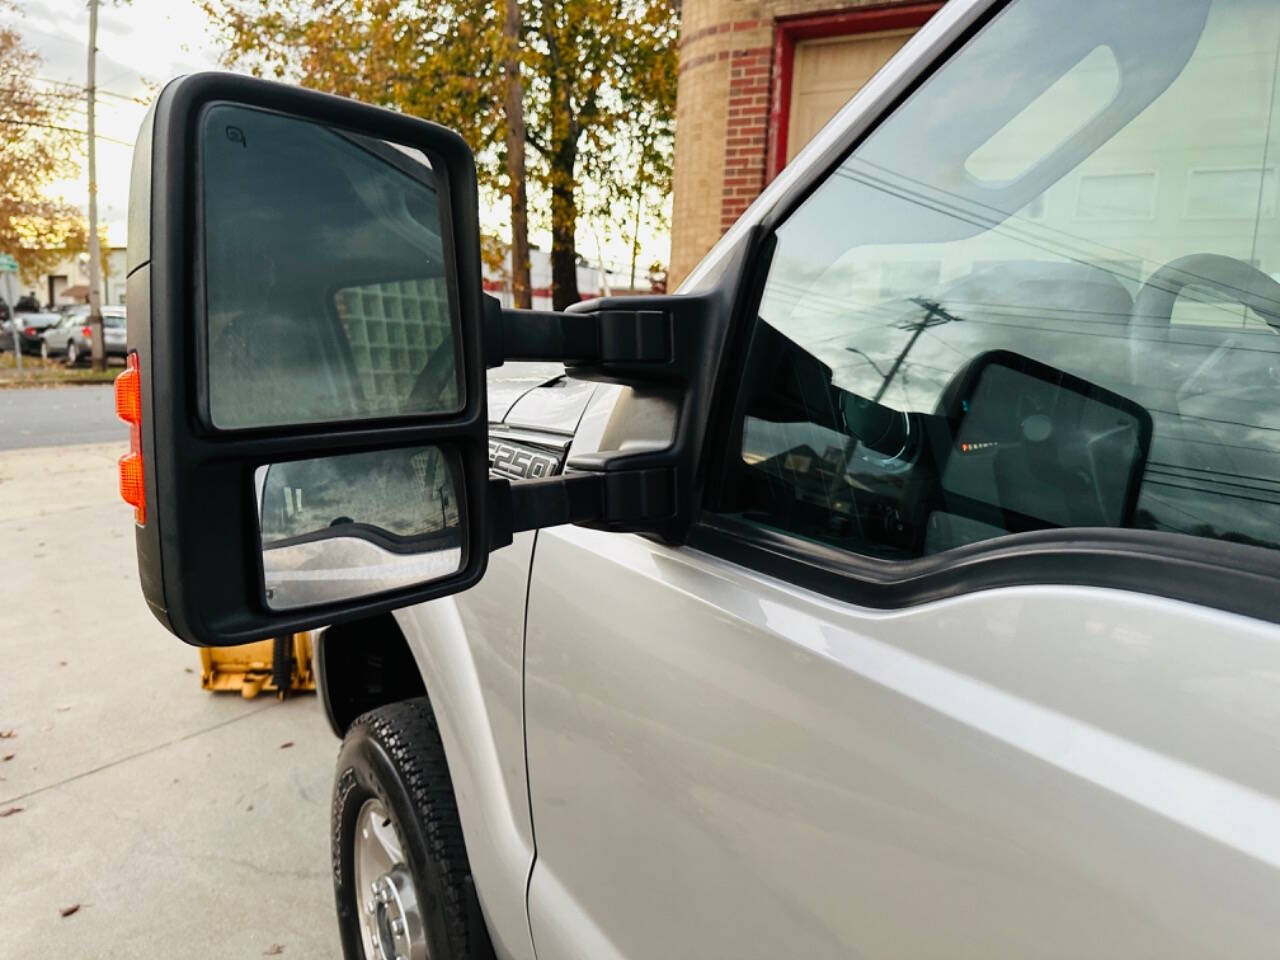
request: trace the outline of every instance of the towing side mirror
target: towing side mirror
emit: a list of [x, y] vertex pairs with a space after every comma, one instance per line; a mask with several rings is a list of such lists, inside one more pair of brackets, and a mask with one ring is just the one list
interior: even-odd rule
[[136, 541], [145, 598], [161, 621], [184, 640], [204, 644], [236, 643], [463, 590], [483, 576], [489, 550], [487, 441], [477, 189], [473, 157], [460, 136], [437, 125], [301, 89], [223, 74], [203, 74], [172, 81], [150, 108], [135, 151], [131, 188], [128, 269], [130, 373], [118, 389], [118, 400], [136, 416], [130, 473], [137, 512]]
[[[136, 543], [144, 595], [161, 623], [188, 643], [229, 645], [371, 614], [465, 590], [482, 578], [490, 550], [509, 542], [514, 531], [567, 522], [669, 535], [680, 518], [675, 491], [687, 491], [720, 341], [699, 298], [603, 299], [583, 313], [505, 311], [482, 291], [476, 175], [473, 156], [460, 136], [438, 125], [299, 88], [227, 74], [198, 74], [167, 84], [147, 115], [135, 149], [129, 215], [129, 367], [117, 384], [117, 409], [132, 425], [132, 450], [121, 462], [121, 491], [136, 508]], [[577, 376], [634, 385], [633, 393], [568, 475], [516, 486], [488, 475], [485, 369], [511, 359], [560, 360]], [[616, 434], [637, 423], [650, 444]]]

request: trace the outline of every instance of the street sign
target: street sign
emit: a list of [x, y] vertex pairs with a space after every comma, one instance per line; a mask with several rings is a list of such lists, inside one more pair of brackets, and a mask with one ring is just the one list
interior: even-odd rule
[[0, 272], [17, 272], [18, 268], [18, 262], [14, 257], [8, 254], [0, 253]]

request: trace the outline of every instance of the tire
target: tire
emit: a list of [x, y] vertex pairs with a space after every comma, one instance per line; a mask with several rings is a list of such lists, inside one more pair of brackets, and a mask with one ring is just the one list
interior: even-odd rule
[[72, 367], [76, 366], [79, 360], [79, 354], [78, 349], [74, 341], [69, 341], [67, 347], [65, 356], [66, 358], [65, 362], [68, 367]]
[[40, 350], [41, 359], [46, 362], [50, 359], [47, 342], [42, 340]]
[[[494, 955], [475, 894], [453, 791], [436, 720], [426, 697], [381, 706], [357, 718], [346, 734], [339, 755], [333, 795], [331, 826], [332, 864], [340, 936], [345, 960], [380, 960], [394, 947], [387, 960], [398, 954], [413, 960], [486, 960]], [[370, 830], [385, 837], [402, 859], [370, 885], [369, 850], [386, 851], [368, 838]], [[365, 951], [367, 942], [382, 937], [387, 947]], [[366, 889], [358, 889], [357, 874], [363, 871]], [[392, 933], [396, 919], [402, 924], [398, 935]]]

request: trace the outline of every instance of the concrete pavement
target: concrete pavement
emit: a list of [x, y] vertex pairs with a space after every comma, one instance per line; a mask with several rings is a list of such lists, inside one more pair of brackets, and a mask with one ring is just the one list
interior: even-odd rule
[[0, 389], [0, 450], [55, 445], [97, 443], [118, 440], [127, 445], [128, 427], [115, 417], [113, 392], [111, 385], [73, 386]]
[[[0, 459], [0, 736], [0, 784], [0, 813], [19, 806], [21, 811], [0, 818], [0, 956], [94, 958], [255, 958], [279, 944], [285, 959], [339, 957], [329, 870], [328, 812], [332, 767], [337, 747], [315, 698], [244, 700], [207, 694], [199, 688], [199, 656], [162, 630], [145, 607], [137, 582], [130, 511], [118, 499], [113, 463], [126, 445], [122, 439], [106, 444], [8, 450]], [[0, 412], [0, 445], [12, 440], [8, 419]], [[64, 919], [59, 910], [76, 904], [81, 908]], [[69, 390], [90, 397], [95, 387]], [[53, 391], [0, 391], [36, 395]]]

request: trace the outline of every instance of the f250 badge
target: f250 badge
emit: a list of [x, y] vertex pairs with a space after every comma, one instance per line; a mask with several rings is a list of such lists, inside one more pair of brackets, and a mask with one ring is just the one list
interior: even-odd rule
[[491, 471], [507, 476], [520, 479], [545, 477], [555, 475], [559, 469], [559, 459], [546, 453], [491, 438], [488, 443], [489, 465]]

